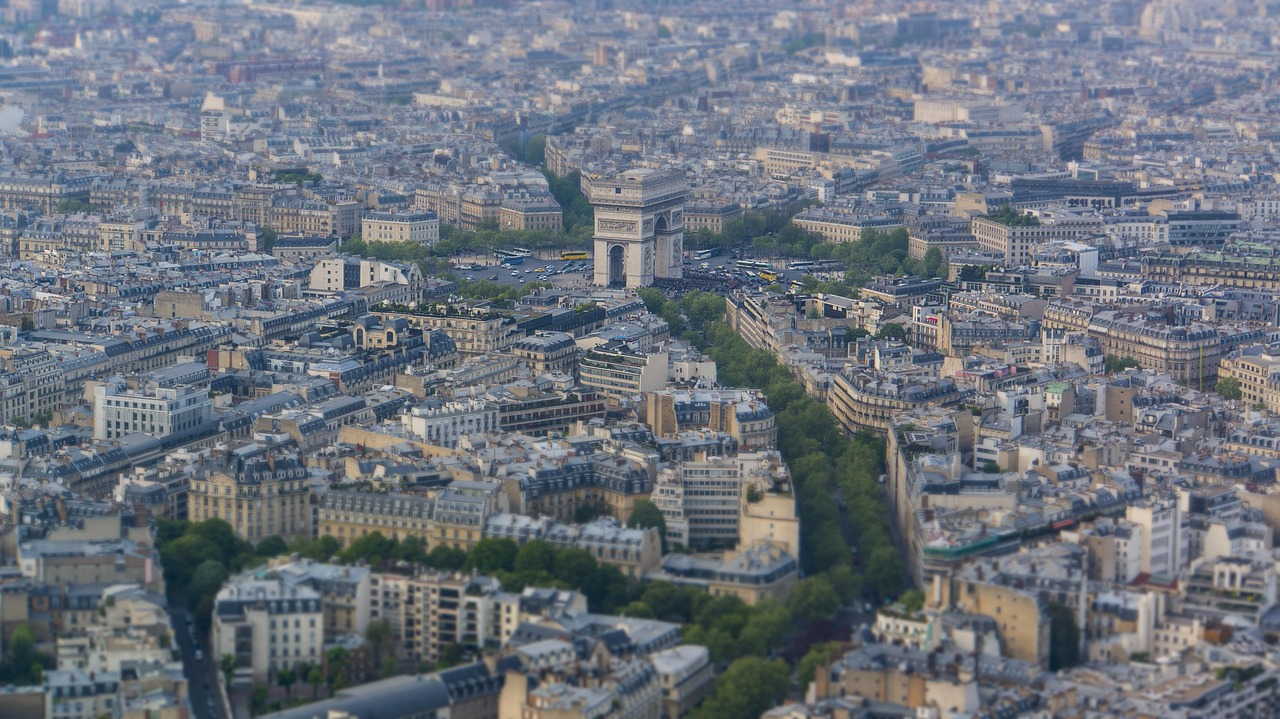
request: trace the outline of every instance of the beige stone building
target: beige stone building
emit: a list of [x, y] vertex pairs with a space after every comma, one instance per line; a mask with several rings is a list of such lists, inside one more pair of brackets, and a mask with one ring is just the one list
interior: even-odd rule
[[1245, 350], [1234, 352], [1219, 360], [1218, 379], [1233, 378], [1239, 382], [1242, 402], [1251, 407], [1260, 403], [1272, 412], [1280, 412], [1280, 358], [1267, 352], [1250, 348]]
[[310, 537], [312, 524], [311, 491], [307, 470], [297, 455], [281, 448], [250, 444], [231, 451], [225, 469], [193, 478], [189, 492], [189, 516], [192, 522], [217, 517], [230, 523], [237, 536], [256, 542], [275, 534], [287, 540], [297, 536]]
[[1106, 355], [1135, 359], [1144, 370], [1168, 373], [1175, 381], [1184, 382], [1197, 389], [1211, 388], [1218, 372], [1220, 353], [1220, 338], [1214, 326], [1199, 322], [1191, 322], [1184, 325], [1168, 324], [1146, 316], [1122, 311], [1103, 311], [1093, 314], [1088, 326], [1088, 334], [1099, 341]]
[[434, 245], [439, 239], [439, 220], [435, 213], [428, 211], [406, 211], [404, 212], [369, 212], [364, 215], [361, 222], [361, 239], [367, 242], [415, 243], [428, 246]]

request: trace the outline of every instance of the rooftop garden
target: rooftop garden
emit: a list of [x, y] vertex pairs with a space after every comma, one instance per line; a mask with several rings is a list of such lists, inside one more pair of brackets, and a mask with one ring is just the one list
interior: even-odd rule
[[997, 212], [986, 215], [986, 219], [994, 221], [1009, 227], [1021, 227], [1038, 226], [1041, 224], [1038, 218], [1032, 215], [1022, 213], [1016, 210], [1009, 204], [1003, 204]]

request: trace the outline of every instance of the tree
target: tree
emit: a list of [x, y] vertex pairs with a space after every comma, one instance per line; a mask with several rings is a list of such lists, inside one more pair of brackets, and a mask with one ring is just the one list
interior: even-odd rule
[[541, 167], [545, 162], [545, 157], [546, 139], [545, 135], [538, 134], [530, 137], [525, 144], [522, 160], [524, 163], [537, 167]]
[[695, 719], [755, 719], [769, 709], [777, 705], [786, 695], [790, 687], [790, 673], [785, 663], [780, 660], [768, 660], [758, 657], [751, 656], [738, 659], [716, 680], [712, 693], [702, 705], [690, 715]]
[[655, 619], [653, 611], [649, 605], [642, 601], [637, 600], [626, 605], [620, 609], [618, 613], [623, 616], [641, 619]]
[[1215, 390], [1223, 399], [1230, 400], [1238, 400], [1242, 398], [1241, 386], [1238, 379], [1233, 377], [1226, 377], [1219, 380], [1216, 385]]
[[22, 624], [12, 632], [6, 651], [7, 662], [11, 670], [20, 671], [29, 668], [36, 659], [34, 634], [28, 625]]
[[989, 460], [984, 462], [981, 468], [982, 472], [986, 474], [996, 474], [1001, 473], [1001, 467], [995, 461]]
[[220, 657], [219, 664], [220, 670], [224, 677], [226, 687], [229, 691], [236, 667], [236, 661], [234, 656], [229, 654], [225, 654]]
[[812, 645], [809, 650], [797, 665], [796, 670], [797, 682], [802, 692], [807, 691], [807, 687], [813, 680], [819, 667], [827, 665], [840, 654], [840, 645], [837, 641]]
[[520, 547], [514, 562], [514, 571], [519, 573], [524, 572], [551, 572], [555, 566], [557, 555], [556, 549], [550, 544], [542, 540], [531, 540]]
[[554, 564], [551, 571], [554, 577], [570, 586], [579, 588], [586, 593], [588, 587], [592, 586], [597, 579], [599, 566], [597, 561], [591, 553], [585, 550], [577, 548], [566, 548], [558, 551], [554, 558]]
[[292, 668], [285, 666], [277, 670], [276, 675], [276, 683], [286, 690], [287, 698], [292, 702], [292, 690], [293, 684], [298, 680], [298, 673]]
[[251, 717], [255, 717], [263, 713], [266, 708], [268, 693], [268, 687], [262, 684], [254, 684], [251, 691], [250, 702], [250, 713]]
[[272, 228], [264, 225], [258, 234], [258, 249], [262, 252], [270, 252], [278, 238], [277, 232]]
[[1079, 629], [1076, 623], [1075, 614], [1070, 608], [1053, 602], [1048, 611], [1050, 622], [1050, 671], [1057, 671], [1075, 666], [1079, 663]]
[[426, 556], [425, 561], [426, 565], [439, 569], [456, 570], [463, 568], [468, 559], [467, 553], [462, 550], [442, 544], [438, 544]]
[[889, 322], [882, 325], [876, 334], [874, 339], [881, 340], [891, 339], [905, 342], [907, 337], [905, 329], [898, 323]]
[[644, 303], [648, 312], [656, 315], [660, 314], [669, 301], [665, 294], [661, 289], [654, 287], [645, 287], [637, 290], [637, 295]]
[[216, 595], [228, 578], [228, 573], [224, 565], [216, 560], [210, 559], [202, 562], [193, 573], [188, 592], [188, 598], [192, 603], [197, 603], [204, 598]]
[[80, 200], [70, 199], [60, 201], [56, 207], [56, 212], [61, 214], [80, 213], [94, 212], [94, 207], [87, 202]]
[[666, 526], [665, 519], [660, 509], [651, 500], [638, 500], [634, 505], [627, 522], [628, 528], [656, 528], [662, 541], [662, 550], [665, 555], [667, 550], [666, 543]]
[[1106, 373], [1110, 374], [1121, 372], [1129, 368], [1140, 368], [1139, 362], [1135, 359], [1131, 357], [1124, 357], [1122, 358], [1111, 355], [1104, 355], [1104, 366]]
[[312, 701], [316, 700], [319, 686], [325, 682], [325, 676], [322, 670], [319, 666], [314, 666], [309, 669], [306, 678], [307, 683], [312, 687]]
[[451, 643], [442, 648], [440, 659], [436, 666], [437, 670], [446, 669], [461, 664], [465, 659], [465, 647], [457, 643]]
[[798, 583], [787, 598], [787, 607], [798, 622], [806, 624], [834, 616], [841, 606], [840, 598], [829, 580], [825, 576], [819, 575], [805, 578]]
[[520, 548], [513, 540], [502, 538], [486, 538], [481, 540], [467, 553], [466, 569], [482, 574], [493, 574], [500, 571], [514, 571], [515, 561]]
[[926, 253], [922, 261], [921, 270], [921, 274], [924, 278], [943, 277], [946, 269], [946, 262], [939, 248], [935, 247], [931, 247]]
[[924, 605], [925, 597], [924, 593], [920, 590], [916, 589], [912, 589], [905, 592], [899, 597], [899, 601], [908, 612], [914, 614], [922, 610]]
[[378, 531], [374, 531], [355, 540], [339, 555], [342, 561], [346, 563], [353, 563], [362, 559], [372, 565], [380, 564], [383, 560], [391, 556], [395, 548], [393, 542]]
[[865, 573], [866, 586], [882, 598], [896, 596], [901, 589], [905, 567], [898, 550], [891, 546], [886, 546], [875, 550], [868, 561]]
[[34, 318], [27, 316], [23, 316], [20, 321], [20, 331], [25, 332], [34, 331], [35, 329]]
[[373, 647], [375, 662], [379, 664], [383, 661], [384, 651], [391, 645], [395, 638], [394, 631], [388, 620], [381, 619], [370, 622], [366, 629], [365, 636], [366, 641]]
[[328, 689], [328, 693], [331, 697], [336, 690], [349, 686], [350, 680], [348, 669], [349, 653], [345, 647], [338, 646], [328, 649], [325, 654], [324, 681]]

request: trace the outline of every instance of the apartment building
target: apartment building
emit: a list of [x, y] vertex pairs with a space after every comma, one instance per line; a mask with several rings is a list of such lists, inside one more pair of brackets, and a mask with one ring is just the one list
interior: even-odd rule
[[366, 242], [384, 242], [397, 243], [410, 242], [428, 246], [434, 245], [439, 239], [439, 217], [432, 211], [404, 211], [402, 212], [369, 212], [364, 214], [361, 224], [361, 239]]
[[695, 645], [681, 645], [650, 654], [648, 660], [654, 665], [662, 695], [662, 719], [682, 719], [705, 698], [712, 688], [715, 674], [707, 648]]
[[1220, 338], [1217, 330], [1211, 325], [1194, 321], [1183, 323], [1170, 322], [1167, 318], [1156, 314], [1140, 315], [1131, 312], [1107, 310], [1095, 313], [1089, 320], [1088, 335], [1100, 341], [1104, 354], [1135, 359], [1144, 370], [1168, 373], [1176, 381], [1188, 383], [1192, 387], [1211, 387], [1217, 375], [1220, 355]]
[[217, 657], [228, 656], [234, 657], [237, 676], [248, 675], [254, 683], [265, 683], [281, 668], [291, 668], [304, 663], [317, 666], [322, 660], [326, 639], [322, 597], [316, 590], [301, 584], [290, 584], [279, 577], [262, 579], [251, 573], [231, 579], [217, 594], [214, 601], [210, 654]]
[[[62, 404], [65, 390], [65, 374], [62, 366], [48, 350], [18, 345], [0, 348], [0, 368], [5, 374], [0, 375], [0, 382], [5, 383], [3, 414], [5, 418], [21, 417], [30, 421], [37, 416], [50, 414]], [[11, 401], [7, 386], [20, 388]]]
[[1242, 402], [1247, 406], [1265, 405], [1269, 411], [1276, 412], [1280, 411], [1280, 357], [1273, 355], [1260, 345], [1235, 351], [1221, 358], [1218, 369], [1218, 378], [1234, 378], [1239, 382]]
[[1137, 549], [1141, 557], [1141, 572], [1172, 577], [1177, 576], [1188, 561], [1188, 535], [1184, 516], [1178, 502], [1174, 499], [1151, 498], [1129, 505], [1126, 509], [1125, 519], [1141, 529], [1141, 534], [1137, 538]]
[[805, 230], [815, 233], [830, 242], [841, 243], [856, 242], [860, 240], [863, 231], [868, 229], [883, 232], [887, 232], [904, 226], [900, 220], [885, 216], [865, 216], [849, 212], [843, 212], [821, 208], [804, 210], [793, 218], [793, 223]]
[[700, 461], [686, 462], [663, 467], [654, 486], [651, 499], [663, 513], [666, 524], [668, 543], [700, 550], [730, 547], [738, 543], [740, 506], [743, 493], [739, 466], [736, 458], [715, 457]]
[[1099, 223], [1085, 218], [1075, 219], [1066, 218], [1044, 223], [1031, 216], [1023, 215], [1011, 220], [1003, 220], [995, 216], [975, 217], [971, 223], [971, 232], [981, 250], [1000, 254], [1004, 259], [1005, 265], [1013, 267], [1029, 264], [1033, 258], [1035, 246], [1047, 242], [1080, 239], [1098, 231]]
[[375, 312], [385, 320], [404, 317], [411, 325], [434, 330], [442, 330], [453, 340], [459, 353], [466, 355], [479, 355], [508, 350], [523, 334], [514, 319], [508, 316], [491, 314], [483, 310], [457, 312], [454, 308], [430, 307], [416, 313]]
[[557, 372], [572, 375], [575, 370], [579, 349], [573, 337], [563, 332], [538, 332], [513, 342], [511, 349], [512, 353], [529, 364], [535, 375]]
[[277, 200], [267, 209], [265, 220], [260, 223], [269, 226], [279, 234], [298, 234], [311, 236], [347, 238], [361, 231], [362, 205], [354, 200], [342, 200], [326, 201], [303, 198], [282, 198]]
[[190, 362], [175, 365], [138, 379], [132, 388], [123, 380], [108, 381], [94, 387], [94, 439], [115, 439], [132, 434], [143, 433], [159, 437], [175, 434], [193, 434], [207, 427], [212, 421], [212, 400], [209, 394], [210, 373], [204, 363]]
[[645, 394], [646, 406], [645, 421], [657, 437], [669, 437], [690, 429], [702, 429], [726, 433], [738, 442], [742, 452], [772, 448], [776, 445], [777, 431], [774, 416], [761, 392], [753, 390], [684, 390], [662, 389]]
[[551, 195], [531, 198], [510, 198], [503, 201], [499, 209], [499, 228], [506, 230], [538, 230], [556, 232], [563, 231], [563, 212], [558, 202]]
[[936, 404], [946, 407], [958, 404], [968, 396], [967, 392], [948, 380], [933, 380], [925, 378], [901, 376], [890, 373], [856, 372], [842, 372], [834, 375], [828, 395], [828, 405], [836, 419], [847, 432], [855, 433], [863, 429], [888, 430], [894, 415], [910, 410]]
[[431, 518], [434, 502], [425, 496], [332, 490], [319, 497], [317, 536], [329, 536], [337, 538], [344, 547], [359, 537], [378, 532], [391, 539], [400, 540], [415, 536], [426, 538], [431, 535]]
[[565, 432], [579, 422], [588, 422], [606, 415], [606, 400], [599, 393], [573, 388], [562, 390], [538, 390], [534, 388], [525, 388], [512, 384], [505, 387], [512, 395], [498, 400], [499, 424], [502, 430], [534, 436], [543, 436], [553, 432]]
[[709, 204], [704, 202], [692, 201], [685, 204], [684, 215], [685, 228], [687, 232], [693, 233], [704, 229], [713, 234], [719, 234], [724, 231], [725, 223], [734, 219], [741, 217], [743, 211], [741, 205], [735, 202]]
[[1141, 262], [1142, 277], [1163, 283], [1253, 290], [1280, 291], [1280, 259], [1266, 254], [1257, 254], [1237, 248], [1225, 247], [1222, 251], [1210, 252], [1192, 251], [1184, 254], [1172, 253], [1144, 253]]
[[282, 444], [260, 444], [251, 442], [233, 448], [226, 454], [224, 467], [205, 476], [193, 477], [189, 491], [189, 516], [193, 522], [215, 517], [223, 519], [231, 525], [237, 536], [256, 542], [273, 535], [278, 535], [288, 540], [296, 536], [311, 536], [312, 519], [311, 492], [307, 469], [294, 449]]
[[476, 399], [443, 400], [431, 398], [412, 408], [400, 416], [404, 429], [427, 444], [453, 449], [457, 447], [460, 439], [468, 434], [493, 432], [499, 429], [499, 410], [496, 405]]
[[794, 556], [774, 544], [764, 543], [743, 550], [726, 553], [723, 559], [716, 559], [702, 555], [670, 554], [665, 558], [660, 572], [652, 574], [650, 578], [671, 582], [675, 584], [702, 588], [713, 597], [735, 596], [752, 606], [769, 599], [784, 601], [799, 579], [799, 562]]
[[321, 259], [310, 272], [308, 288], [317, 292], [335, 293], [384, 285], [405, 285], [407, 298], [416, 301], [421, 298], [424, 281], [419, 267], [413, 263], [395, 263], [351, 257]]
[[541, 617], [555, 617], [586, 612], [585, 596], [573, 591], [527, 588], [522, 595], [504, 592], [496, 579], [457, 573], [423, 570], [412, 576], [392, 574], [374, 574], [370, 581], [371, 621], [387, 620], [399, 640], [398, 656], [415, 661], [437, 661], [446, 647], [455, 644], [476, 648], [493, 648], [505, 644], [522, 622]]
[[579, 360], [579, 381], [584, 388], [597, 391], [615, 403], [639, 397], [647, 393], [661, 389], [667, 383], [668, 354], [664, 352], [647, 353], [635, 349], [624, 340], [614, 340], [592, 348], [584, 353]]

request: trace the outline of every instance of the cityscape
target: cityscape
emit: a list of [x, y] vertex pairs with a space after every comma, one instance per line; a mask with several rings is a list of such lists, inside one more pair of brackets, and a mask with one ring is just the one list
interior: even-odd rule
[[1280, 6], [1275, 0], [737, 0], [0, 0], [0, 719], [1268, 719], [1280, 716]]

